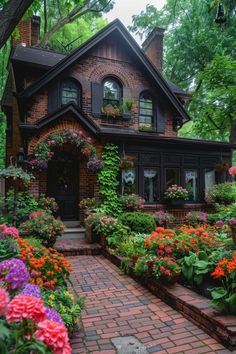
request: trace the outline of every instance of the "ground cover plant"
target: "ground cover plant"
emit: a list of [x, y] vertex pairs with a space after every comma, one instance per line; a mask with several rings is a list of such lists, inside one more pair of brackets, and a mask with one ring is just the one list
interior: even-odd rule
[[1, 256], [0, 261], [0, 343], [1, 353], [5, 354], [10, 353], [54, 353], [71, 354], [71, 349], [69, 339], [69, 335], [77, 328], [80, 315], [83, 308], [83, 300], [77, 295], [76, 301], [67, 288], [70, 278], [71, 266], [64, 256], [53, 249], [44, 247], [40, 241], [31, 236], [28, 240], [22, 239], [19, 235], [18, 229], [14, 227], [9, 227], [3, 224], [0, 228]]

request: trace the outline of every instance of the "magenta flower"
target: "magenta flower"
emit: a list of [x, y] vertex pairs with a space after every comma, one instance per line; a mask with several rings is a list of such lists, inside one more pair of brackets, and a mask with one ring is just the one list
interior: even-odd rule
[[4, 282], [5, 282], [9, 285], [11, 289], [15, 290], [16, 289], [22, 289], [28, 283], [29, 279], [29, 273], [23, 261], [22, 260], [13, 258], [14, 259], [6, 260], [0, 262], [0, 275], [3, 281]]

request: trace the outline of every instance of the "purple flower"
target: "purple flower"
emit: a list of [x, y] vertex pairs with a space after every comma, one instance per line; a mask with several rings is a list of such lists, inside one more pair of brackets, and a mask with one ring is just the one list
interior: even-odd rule
[[214, 225], [220, 228], [222, 228], [224, 226], [224, 222], [222, 220], [218, 220], [214, 223], [216, 224]]
[[27, 284], [24, 288], [22, 292], [21, 291], [21, 295], [30, 296], [36, 297], [37, 298], [41, 298], [41, 292], [39, 286], [31, 284]]
[[64, 323], [61, 317], [56, 310], [50, 307], [45, 307], [46, 313], [46, 318], [49, 320], [56, 321], [54, 322]]
[[12, 290], [13, 289], [21, 289], [28, 283], [29, 277], [29, 273], [23, 261], [22, 260], [13, 258], [14, 259], [6, 260], [0, 262], [0, 274], [3, 278], [3, 281], [8, 283]]
[[232, 218], [228, 220], [228, 224], [231, 226], [235, 226], [236, 224], [236, 219], [234, 218]]
[[103, 161], [97, 158], [95, 159], [91, 159], [93, 160], [88, 161], [87, 166], [88, 169], [93, 172], [97, 172], [101, 170], [103, 167]]

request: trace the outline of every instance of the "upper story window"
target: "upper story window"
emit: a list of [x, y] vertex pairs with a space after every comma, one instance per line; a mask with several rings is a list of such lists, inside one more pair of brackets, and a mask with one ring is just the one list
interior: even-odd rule
[[152, 128], [153, 126], [154, 115], [153, 110], [153, 100], [150, 94], [146, 92], [142, 93], [141, 94], [139, 100], [139, 126], [145, 128]]
[[121, 86], [116, 79], [112, 78], [106, 78], [103, 83], [103, 106], [112, 105], [113, 107], [116, 106], [118, 107], [120, 105], [122, 96], [122, 91]]
[[61, 83], [61, 104], [64, 105], [68, 103], [72, 102], [79, 106], [81, 106], [81, 102], [80, 95], [81, 91], [79, 85], [76, 80], [72, 79], [68, 78], [70, 79], [64, 79]]

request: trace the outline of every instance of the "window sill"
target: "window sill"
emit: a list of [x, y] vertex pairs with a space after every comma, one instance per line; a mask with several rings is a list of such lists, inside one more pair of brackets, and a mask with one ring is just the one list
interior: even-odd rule
[[117, 120], [121, 121], [119, 120], [130, 120], [131, 118], [131, 114], [130, 112], [126, 112], [121, 115], [114, 116], [105, 114], [103, 113], [101, 113], [101, 118], [104, 119], [111, 119], [115, 121]]
[[157, 133], [156, 129], [152, 128], [148, 129], [143, 128], [139, 128], [140, 133], [141, 132], [152, 133]]

